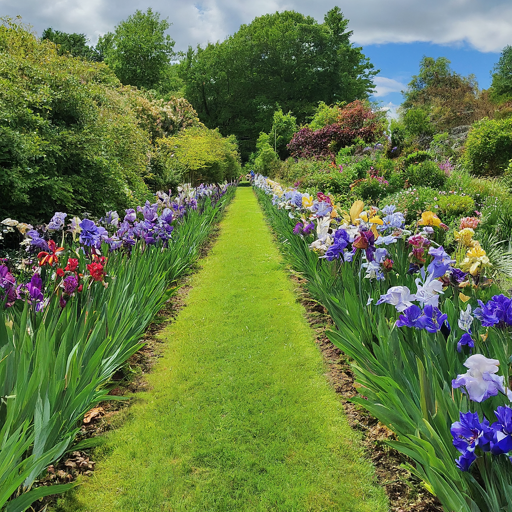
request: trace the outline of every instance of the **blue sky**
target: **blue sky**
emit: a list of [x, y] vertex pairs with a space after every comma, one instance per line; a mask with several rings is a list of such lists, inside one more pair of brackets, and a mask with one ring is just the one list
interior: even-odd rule
[[376, 79], [377, 93], [374, 99], [381, 101], [383, 105], [398, 106], [402, 100], [400, 92], [419, 70], [419, 63], [423, 55], [434, 57], [444, 56], [451, 60], [451, 68], [462, 75], [475, 74], [481, 89], [490, 86], [490, 73], [502, 50], [508, 44], [512, 45], [512, 0], [347, 0], [192, 0], [12, 0], [0, 0], [0, 16], [22, 16], [24, 21], [31, 24], [38, 34], [48, 27], [67, 32], [85, 33], [94, 45], [98, 36], [113, 30], [116, 25], [139, 9], [145, 11], [149, 6], [173, 23], [169, 33], [176, 42], [175, 50], [186, 50], [188, 46], [220, 41], [237, 31], [241, 24], [249, 24], [256, 16], [286, 10], [294, 10], [322, 22], [325, 14], [335, 6], [339, 7], [349, 21], [349, 29], [353, 31], [352, 42], [359, 46], [381, 72]]
[[378, 88], [377, 94], [373, 99], [385, 105], [391, 104], [398, 105], [402, 102], [402, 95], [399, 90], [405, 90], [412, 75], [419, 73], [419, 65], [423, 56], [436, 58], [445, 57], [451, 61], [450, 67], [456, 72], [464, 76], [474, 74], [481, 89], [487, 89], [491, 83], [491, 71], [499, 59], [501, 52], [481, 52], [467, 44], [449, 45], [442, 45], [426, 42], [412, 42], [406, 43], [371, 44], [363, 46], [363, 52], [380, 72], [376, 80]]

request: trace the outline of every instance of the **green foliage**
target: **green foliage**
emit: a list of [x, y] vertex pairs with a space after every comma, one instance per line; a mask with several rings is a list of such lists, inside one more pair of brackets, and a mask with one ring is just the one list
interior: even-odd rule
[[100, 214], [109, 209], [123, 208], [145, 200], [148, 190], [144, 182], [147, 168], [150, 145], [147, 133], [139, 127], [137, 118], [117, 78], [105, 65], [58, 55], [54, 44], [46, 40], [40, 41], [17, 21], [5, 20], [0, 30], [0, 216], [35, 222], [46, 220], [57, 210], [80, 214], [84, 212]]
[[280, 107], [274, 114], [272, 128], [269, 134], [269, 139], [268, 143], [273, 147], [275, 152], [283, 159], [287, 157], [289, 153], [286, 147], [292, 138], [297, 129], [296, 117], [295, 117], [289, 112], [285, 115]]
[[59, 55], [64, 55], [68, 53], [75, 57], [80, 57], [92, 61], [99, 62], [103, 60], [102, 56], [95, 48], [88, 45], [88, 40], [86, 34], [71, 33], [67, 33], [56, 30], [50, 27], [44, 30], [40, 39], [46, 39], [58, 45], [57, 51]]
[[378, 202], [382, 198], [388, 194], [388, 183], [383, 183], [376, 178], [372, 177], [369, 177], [359, 182], [356, 186], [353, 187], [352, 192], [356, 197], [360, 198], [365, 201], [368, 201], [374, 204]]
[[148, 89], [158, 89], [162, 82], [166, 79], [171, 59], [174, 55], [173, 47], [175, 43], [165, 32], [170, 28], [170, 22], [160, 19], [160, 14], [149, 7], [145, 13], [139, 10], [116, 26], [114, 33], [103, 36], [100, 46], [101, 52], [105, 54], [105, 61], [113, 70], [122, 83]]
[[313, 116], [311, 121], [308, 126], [314, 131], [318, 130], [332, 124], [337, 123], [339, 115], [339, 110], [338, 105], [330, 106], [324, 102], [320, 101]]
[[506, 101], [512, 99], [512, 46], [507, 45], [503, 50], [497, 63], [494, 68], [494, 72], [492, 75], [492, 82], [491, 86], [492, 90], [492, 97], [499, 101]]
[[408, 155], [405, 158], [403, 162], [404, 167], [407, 168], [411, 165], [421, 163], [433, 159], [431, 154], [427, 151], [423, 151], [419, 150], [421, 151], [416, 151]]
[[177, 134], [171, 137], [162, 138], [157, 140], [157, 145], [161, 155], [158, 161], [160, 179], [175, 186], [185, 181], [195, 184], [204, 183], [218, 183], [238, 177], [241, 170], [236, 139], [232, 136], [227, 138], [222, 137], [217, 130], [210, 130], [204, 127], [198, 126], [183, 129]]
[[507, 119], [493, 120], [485, 119], [474, 124], [468, 135], [465, 150], [463, 157], [463, 163], [470, 173], [476, 176], [499, 176], [503, 174], [509, 163], [512, 158], [512, 118]]
[[417, 164], [412, 164], [408, 166], [405, 172], [407, 180], [411, 186], [426, 187], [436, 188], [438, 189], [442, 188], [446, 181], [447, 177], [444, 171], [440, 169], [438, 165], [434, 162], [429, 160], [426, 160]]
[[[58, 54], [55, 44], [48, 40], [39, 40], [18, 21], [6, 19], [0, 29], [0, 218], [13, 217], [20, 221], [35, 223], [47, 221], [56, 210], [81, 215], [85, 212], [99, 216], [110, 210], [120, 210], [140, 204], [150, 197], [150, 189], [166, 189], [187, 172], [197, 172], [197, 167], [166, 165], [166, 149], [161, 156], [158, 151], [166, 145], [156, 141], [174, 136], [186, 128], [204, 128], [190, 104], [184, 98], [156, 99], [151, 93], [142, 93], [133, 87], [123, 87], [113, 72], [103, 63], [96, 63]], [[206, 139], [210, 141], [212, 153], [208, 158], [211, 176], [233, 177], [239, 167], [235, 144], [232, 140], [218, 140], [219, 134], [206, 134]], [[221, 160], [216, 165], [212, 160], [218, 156]], [[217, 152], [217, 146], [225, 149]]]
[[472, 197], [468, 195], [448, 194], [443, 194], [438, 197], [437, 201], [430, 206], [430, 209], [442, 216], [443, 221], [447, 224], [459, 217], [468, 216], [473, 216], [475, 209], [475, 202]]
[[235, 134], [241, 143], [241, 153], [245, 159], [253, 150], [260, 132], [269, 132], [276, 105], [285, 112], [292, 112], [300, 124], [305, 123], [313, 114], [320, 100], [332, 104], [338, 101], [352, 101], [358, 98], [366, 98], [374, 86], [371, 79], [375, 73], [372, 66], [359, 48], [350, 43], [351, 32], [347, 30], [348, 22], [338, 8], [334, 8], [324, 17], [324, 23], [319, 24], [315, 19], [292, 11], [279, 12], [258, 17], [250, 25], [242, 25], [238, 32], [221, 43], [209, 44], [204, 48], [190, 49], [180, 66], [185, 83], [185, 95], [197, 111], [201, 120], [210, 128], [218, 127], [223, 134]]
[[270, 144], [271, 140], [271, 136], [265, 133], [261, 133], [256, 143], [256, 149], [257, 149], [254, 160], [254, 170], [266, 176], [272, 176], [278, 163], [279, 158], [273, 147]]
[[422, 108], [412, 108], [407, 110], [403, 116], [403, 122], [406, 130], [411, 134], [415, 136], [432, 136], [435, 132], [435, 127], [430, 121], [428, 112]]
[[398, 211], [403, 212], [406, 217], [406, 222], [409, 224], [417, 220], [423, 211], [426, 211], [439, 195], [439, 192], [429, 187], [419, 187], [415, 188], [399, 191], [384, 198], [379, 205], [382, 208], [388, 205], [395, 205]]

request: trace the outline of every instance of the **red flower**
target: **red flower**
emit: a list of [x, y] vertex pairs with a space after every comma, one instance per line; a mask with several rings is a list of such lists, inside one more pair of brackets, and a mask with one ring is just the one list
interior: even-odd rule
[[78, 292], [82, 292], [83, 288], [83, 286], [84, 285], [80, 284], [77, 290]]
[[103, 266], [99, 263], [92, 263], [87, 265], [87, 269], [88, 269], [91, 276], [95, 281], [99, 281], [103, 280], [105, 273]]
[[78, 267], [79, 263], [78, 259], [70, 258], [69, 257], [67, 265], [65, 268], [66, 271], [75, 272]]
[[62, 268], [58, 268], [56, 271], [57, 276], [59, 277], [63, 277], [65, 274], [64, 270]]
[[57, 247], [56, 243], [52, 240], [48, 241], [49, 252], [43, 251], [38, 254], [39, 264], [41, 267], [45, 265], [53, 266], [54, 264], [58, 263], [58, 254], [63, 251], [64, 251], [64, 247]]

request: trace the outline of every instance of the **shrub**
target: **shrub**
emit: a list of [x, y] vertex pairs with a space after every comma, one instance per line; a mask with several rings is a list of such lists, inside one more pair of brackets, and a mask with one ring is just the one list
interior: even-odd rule
[[420, 150], [421, 151], [416, 151], [408, 155], [404, 160], [404, 166], [407, 167], [411, 165], [420, 163], [428, 160], [432, 160], [432, 156], [428, 151], [424, 151]]
[[463, 158], [463, 165], [468, 169], [470, 173], [476, 176], [500, 176], [506, 169], [512, 156], [512, 117], [507, 119], [493, 120], [485, 119], [474, 124], [468, 135]]
[[408, 181], [411, 186], [416, 186], [436, 188], [442, 188], [446, 181], [447, 177], [444, 171], [438, 167], [437, 163], [427, 160], [417, 164], [409, 165], [406, 170], [406, 176]]
[[406, 217], [406, 222], [411, 223], [417, 220], [423, 211], [428, 210], [429, 206], [434, 202], [434, 198], [439, 194], [436, 190], [428, 187], [419, 187], [411, 189], [405, 190], [390, 195], [384, 198], [379, 205], [382, 208], [388, 205], [397, 205], [397, 210], [403, 212]]
[[362, 102], [357, 100], [340, 109], [336, 123], [331, 124], [317, 130], [305, 127], [298, 131], [287, 146], [292, 156], [296, 158], [322, 158], [329, 157], [333, 159], [340, 148], [351, 145], [359, 138], [367, 143], [374, 142], [383, 131], [383, 125], [378, 114]]
[[369, 178], [362, 180], [353, 187], [352, 192], [355, 195], [365, 201], [369, 201], [375, 204], [380, 199], [388, 194], [389, 183], [382, 178], [374, 177], [369, 177]]
[[436, 200], [429, 208], [433, 211], [438, 210], [437, 214], [442, 215], [443, 221], [447, 224], [454, 220], [458, 217], [469, 216], [473, 215], [475, 210], [475, 202], [471, 196], [445, 193], [440, 192], [440, 196]]

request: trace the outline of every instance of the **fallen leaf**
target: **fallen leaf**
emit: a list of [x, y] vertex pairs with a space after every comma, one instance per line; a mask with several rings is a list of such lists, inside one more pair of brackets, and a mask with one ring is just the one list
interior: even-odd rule
[[88, 424], [95, 418], [103, 415], [105, 410], [101, 407], [97, 407], [99, 408], [94, 408], [85, 414], [83, 421], [84, 424]]

